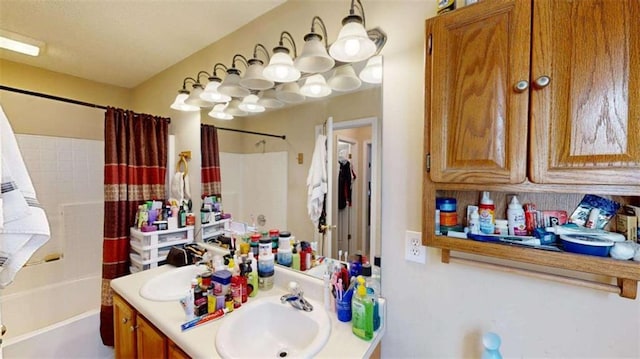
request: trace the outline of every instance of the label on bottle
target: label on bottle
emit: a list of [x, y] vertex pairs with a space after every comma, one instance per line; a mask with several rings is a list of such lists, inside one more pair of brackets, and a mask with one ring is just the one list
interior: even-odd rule
[[495, 225], [494, 224], [494, 209], [489, 207], [483, 207], [481, 206], [479, 210], [479, 228], [482, 233], [489, 234], [494, 234]]

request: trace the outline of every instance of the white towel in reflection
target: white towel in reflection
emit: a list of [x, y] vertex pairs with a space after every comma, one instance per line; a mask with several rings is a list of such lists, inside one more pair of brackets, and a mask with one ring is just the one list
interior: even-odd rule
[[324, 197], [327, 192], [327, 177], [326, 158], [327, 154], [326, 145], [326, 136], [321, 134], [317, 137], [315, 146], [307, 179], [308, 193], [308, 198], [307, 207], [309, 216], [315, 226], [317, 226], [322, 212], [324, 201]]
[[174, 175], [171, 184], [171, 198], [176, 200], [180, 204], [182, 204], [182, 200], [184, 196], [184, 178], [183, 180], [184, 173], [177, 171]]
[[0, 113], [1, 171], [2, 225], [0, 229], [0, 288], [4, 288], [12, 282], [16, 274], [28, 260], [35, 251], [47, 242], [50, 237], [50, 231], [46, 214], [36, 198], [36, 194], [16, 141], [13, 131], [3, 110], [0, 105]]

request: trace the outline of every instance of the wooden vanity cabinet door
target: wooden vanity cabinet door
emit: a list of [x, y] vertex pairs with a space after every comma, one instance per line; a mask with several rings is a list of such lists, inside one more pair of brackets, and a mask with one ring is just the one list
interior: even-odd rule
[[[528, 106], [528, 81], [529, 77], [531, 5], [529, 1], [516, 0], [493, 0], [482, 2], [427, 20], [426, 73], [425, 90], [426, 106], [425, 147], [430, 156], [430, 179], [435, 182], [488, 184], [495, 183], [521, 183], [526, 179]], [[519, 83], [523, 86], [519, 91], [514, 86]]]
[[[582, 0], [578, 1], [534, 0], [533, 15], [531, 89], [531, 151], [530, 174], [532, 181], [537, 183], [594, 184], [640, 184], [640, 0]], [[536, 80], [546, 75], [551, 80], [547, 86], [535, 85]]]
[[114, 357], [117, 359], [132, 359], [137, 357], [136, 338], [136, 311], [118, 295], [114, 294], [113, 299], [114, 325]]
[[168, 359], [190, 359], [190, 356], [180, 349], [176, 344], [171, 341], [169, 341], [168, 346], [168, 356], [167, 354]]
[[138, 357], [144, 359], [167, 359], [167, 343], [168, 341], [164, 334], [157, 329], [142, 316], [138, 315], [137, 320], [138, 329], [137, 330], [137, 341]]

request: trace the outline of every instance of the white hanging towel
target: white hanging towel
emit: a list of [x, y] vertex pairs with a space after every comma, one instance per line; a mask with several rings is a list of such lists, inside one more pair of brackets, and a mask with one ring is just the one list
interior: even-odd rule
[[16, 274], [28, 260], [34, 252], [48, 241], [50, 237], [50, 228], [45, 212], [37, 200], [35, 191], [16, 141], [13, 131], [3, 110], [0, 105], [0, 132], [2, 172], [1, 177], [2, 218], [0, 232], [0, 288], [4, 288], [12, 283]]
[[176, 200], [178, 204], [182, 204], [182, 202], [184, 195], [184, 173], [177, 171], [174, 175], [171, 184], [171, 198]]
[[309, 216], [315, 226], [317, 226], [322, 212], [325, 194], [327, 193], [327, 177], [326, 158], [327, 154], [326, 145], [327, 136], [320, 134], [317, 138], [307, 179], [308, 193], [308, 198], [307, 207]]

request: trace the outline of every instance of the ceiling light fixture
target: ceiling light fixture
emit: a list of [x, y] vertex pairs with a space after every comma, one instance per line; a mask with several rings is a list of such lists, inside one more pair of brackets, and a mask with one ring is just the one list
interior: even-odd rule
[[240, 109], [250, 113], [258, 113], [266, 111], [264, 106], [259, 104], [258, 101], [259, 101], [259, 97], [254, 94], [250, 94], [252, 95], [247, 96], [243, 99], [241, 104], [239, 106]]
[[266, 108], [279, 108], [284, 106], [284, 102], [280, 101], [282, 100], [277, 99], [275, 89], [268, 89], [270, 90], [263, 91], [258, 102], [258, 103]]
[[[328, 71], [335, 65], [335, 61], [327, 52], [328, 43], [327, 40], [327, 33], [325, 25], [321, 18], [315, 15], [312, 20], [311, 32], [305, 35], [304, 38], [305, 43], [301, 54], [294, 61], [294, 66], [302, 72], [309, 73], [320, 73]], [[314, 26], [316, 22], [320, 25], [321, 30], [324, 35], [324, 43], [322, 42], [323, 36], [315, 32]]]
[[[365, 28], [366, 24], [363, 6], [360, 0], [352, 0], [349, 15], [342, 20], [343, 27], [340, 31], [337, 39], [331, 46], [328, 53], [335, 59], [342, 62], [355, 62], [367, 59], [376, 53], [376, 45], [369, 37]], [[355, 9], [359, 9], [362, 16], [355, 14]]]
[[232, 60], [232, 67], [227, 69], [227, 75], [222, 83], [218, 88], [218, 91], [223, 94], [233, 97], [244, 97], [249, 95], [250, 91], [246, 88], [242, 87], [240, 84], [241, 77], [240, 76], [240, 71], [236, 67], [236, 60], [240, 58], [247, 69], [248, 67], [247, 61], [244, 56], [240, 54], [235, 54]]
[[0, 30], [0, 48], [1, 48], [35, 57], [39, 55], [42, 48], [44, 48], [44, 43], [40, 41], [33, 39], [27, 37], [19, 34], [4, 30]]
[[220, 66], [226, 73], [227, 68], [224, 64], [216, 63], [213, 68], [212, 75], [208, 78], [209, 82], [204, 89], [204, 90], [200, 95], [201, 98], [206, 101], [219, 103], [224, 102], [228, 102], [232, 99], [230, 96], [223, 94], [218, 91], [218, 88], [222, 82], [221, 78], [217, 76], [217, 70]]
[[360, 87], [362, 82], [361, 81], [356, 74], [351, 64], [346, 64], [335, 69], [332, 77], [328, 81], [329, 86], [333, 89], [337, 91], [352, 91]]
[[227, 104], [216, 104], [213, 108], [208, 114], [211, 117], [221, 120], [232, 120], [234, 117], [230, 114], [224, 112], [227, 106]]
[[248, 114], [249, 113], [239, 108], [241, 101], [237, 99], [232, 99], [228, 104], [224, 112], [235, 117], [238, 116], [247, 116]]
[[195, 83], [193, 83], [192, 87], [193, 89], [190, 94], [188, 98], [184, 101], [186, 105], [191, 105], [196, 106], [201, 108], [204, 107], [204, 108], [213, 107], [213, 102], [208, 101], [202, 98], [201, 95], [204, 91], [204, 87], [202, 85], [199, 81], [200, 76], [203, 74], [207, 75], [208, 77], [212, 77], [205, 71], [200, 71], [197, 75]]
[[360, 71], [359, 77], [362, 81], [373, 84], [378, 84], [382, 83], [383, 74], [382, 63], [382, 56], [377, 55], [370, 58], [365, 66], [361, 72]]
[[295, 82], [281, 84], [276, 87], [276, 95], [277, 99], [287, 103], [298, 103], [304, 101], [305, 96], [300, 93], [299, 85]]
[[325, 78], [320, 74], [315, 74], [305, 79], [304, 85], [300, 89], [300, 93], [304, 95], [304, 96], [316, 98], [328, 96], [332, 92], [331, 88], [327, 84]]
[[170, 107], [175, 110], [184, 111], [198, 111], [201, 109], [197, 106], [185, 104], [185, 100], [189, 97], [190, 92], [186, 88], [187, 79], [195, 83], [197, 81], [189, 76], [183, 80], [183, 87], [178, 92], [178, 94], [173, 102]]
[[273, 48], [273, 55], [270, 60], [269, 65], [265, 68], [263, 73], [264, 77], [272, 81], [277, 82], [284, 83], [296, 81], [300, 78], [301, 74], [299, 70], [294, 67], [292, 59], [290, 55], [290, 50], [284, 46], [283, 40], [287, 39], [293, 47], [294, 53], [294, 57], [297, 57], [297, 51], [295, 43], [291, 34], [287, 31], [283, 31], [280, 36], [279, 45]]
[[248, 67], [244, 78], [239, 81], [240, 85], [251, 90], [263, 90], [271, 88], [274, 86], [274, 82], [265, 78], [263, 74], [264, 68], [264, 62], [257, 58], [257, 50], [261, 49], [266, 56], [268, 64], [270, 61], [270, 57], [266, 48], [261, 44], [256, 44], [254, 47], [253, 57], [247, 61]]

